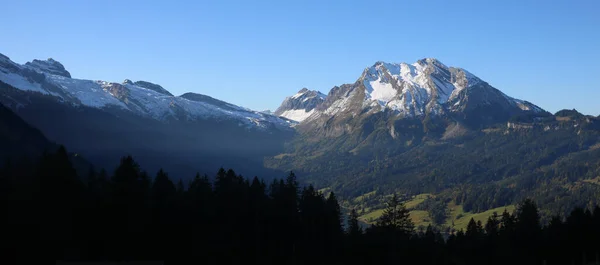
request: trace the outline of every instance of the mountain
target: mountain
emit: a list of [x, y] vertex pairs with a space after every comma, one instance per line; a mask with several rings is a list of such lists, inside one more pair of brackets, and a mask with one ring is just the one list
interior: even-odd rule
[[[211, 118], [234, 120], [244, 126], [259, 129], [273, 127], [286, 128], [290, 126], [288, 121], [215, 100], [207, 96], [186, 94], [176, 97], [159, 85], [144, 81], [133, 82], [127, 79], [122, 83], [74, 79], [70, 78], [70, 75], [60, 63], [52, 59], [44, 61], [34, 60], [22, 66], [11, 61], [3, 54], [0, 58], [0, 80], [20, 90], [37, 92], [56, 97], [62, 101], [70, 104], [105, 109], [116, 108], [143, 117], [164, 121], [172, 119], [179, 120], [194, 120]], [[204, 98], [198, 100], [199, 96]]]
[[[364, 70], [356, 82], [333, 87], [323, 102], [314, 107], [313, 112], [294, 127], [298, 133], [287, 145], [283, 152], [266, 160], [266, 166], [278, 170], [293, 170], [306, 181], [322, 189], [331, 189], [346, 200], [346, 206], [365, 209], [365, 217], [383, 207], [384, 197], [394, 192], [408, 196], [433, 194], [432, 200], [439, 200], [425, 205], [444, 205], [443, 209], [460, 205], [466, 211], [479, 212], [515, 203], [519, 199], [533, 195], [545, 210], [567, 211], [573, 207], [597, 202], [594, 196], [600, 195], [600, 186], [593, 184], [600, 164], [600, 120], [595, 117], [574, 114], [570, 111], [563, 111], [554, 115], [527, 101], [513, 98], [462, 68], [450, 67], [435, 59], [427, 58], [411, 64], [378, 62]], [[569, 174], [574, 169], [578, 175]]]
[[37, 60], [21, 65], [13, 62], [6, 56], [0, 54], [0, 102], [12, 110], [27, 122], [38, 128], [52, 141], [62, 143], [71, 151], [78, 152], [102, 167], [112, 167], [121, 155], [131, 154], [136, 156], [144, 168], [153, 171], [162, 167], [183, 169], [179, 174], [191, 177], [196, 171], [211, 172], [221, 166], [236, 167], [250, 175], [263, 173], [262, 157], [281, 149], [285, 140], [294, 135], [294, 130], [290, 127], [296, 122], [230, 104], [204, 95], [191, 93], [175, 96], [159, 85], [144, 81], [133, 82], [127, 79], [122, 83], [71, 78], [64, 66], [53, 59]]
[[[36, 169], [31, 164], [35, 165], [40, 157], [46, 153], [54, 153], [59, 149], [59, 145], [47, 139], [40, 130], [30, 125], [9, 109], [0, 104], [0, 168], [6, 169], [4, 163], [10, 163], [9, 168], [23, 166], [32, 170]], [[88, 173], [91, 165], [89, 161], [75, 153], [68, 153], [70, 161], [73, 166], [80, 175], [83, 176]], [[25, 174], [25, 172], [19, 172], [19, 174]]]
[[449, 67], [435, 59], [427, 58], [418, 61], [412, 64], [403, 63], [397, 64], [378, 62], [364, 70], [362, 74], [354, 84], [348, 84], [332, 88], [324, 103], [317, 106], [316, 114], [311, 116], [307, 123], [313, 125], [307, 127], [323, 126], [326, 122], [330, 127], [333, 119], [333, 123], [345, 124], [345, 117], [350, 117], [355, 120], [382, 113], [387, 113], [388, 119], [407, 118], [441, 118], [448, 117], [455, 120], [459, 120], [471, 126], [480, 127], [503, 121], [515, 115], [529, 113], [546, 114], [544, 110], [526, 101], [511, 98], [469, 72], [461, 68]]
[[296, 94], [292, 96], [285, 99], [281, 105], [274, 113], [275, 115], [299, 122], [303, 121], [314, 113], [317, 106], [318, 106], [325, 101], [326, 96], [320, 92], [303, 88]]
[[[416, 144], [425, 136], [443, 138], [461, 137], [470, 130], [476, 130], [500, 123], [504, 123], [514, 116], [527, 116], [544, 117], [550, 114], [531, 103], [508, 96], [462, 68], [449, 67], [435, 59], [427, 58], [411, 64], [404, 63], [396, 64], [378, 62], [364, 70], [355, 83], [333, 87], [324, 99], [316, 101], [310, 107], [310, 112], [296, 128], [302, 135], [303, 146], [311, 145], [310, 149], [323, 153], [332, 151], [351, 152], [355, 154], [362, 152], [366, 155], [385, 152], [398, 152], [405, 149], [407, 145], [397, 145], [403, 139]], [[286, 111], [304, 108], [302, 98], [310, 94], [308, 90], [302, 90], [297, 94], [285, 99], [280, 109]]]
[[[246, 176], [256, 175], [268, 178], [293, 170], [303, 183], [310, 183], [323, 190], [333, 190], [343, 201], [343, 207], [361, 209], [362, 218], [373, 217], [380, 212], [388, 195], [399, 192], [403, 198], [426, 198], [411, 209], [441, 225], [445, 221], [452, 223], [447, 212], [479, 213], [499, 207], [508, 207], [527, 197], [535, 198], [545, 215], [568, 212], [574, 206], [600, 205], [600, 119], [569, 109], [552, 114], [529, 102], [511, 97], [464, 69], [447, 66], [438, 60], [426, 58], [411, 64], [378, 62], [366, 68], [354, 83], [334, 86], [327, 95], [304, 88], [286, 99], [274, 113], [253, 111], [206, 95], [191, 93], [175, 96], [162, 86], [145, 81], [114, 82], [73, 78], [62, 64], [53, 59], [37, 60], [21, 65], [0, 54], [0, 102], [27, 124], [39, 129], [49, 141], [64, 144], [68, 150], [82, 155], [98, 166], [110, 170], [122, 155], [132, 154], [142, 167], [152, 173], [164, 167], [175, 178], [191, 178], [197, 172], [212, 174], [219, 167], [230, 167]], [[18, 133], [8, 131], [7, 138], [18, 140]], [[20, 143], [42, 141], [28, 138]]]

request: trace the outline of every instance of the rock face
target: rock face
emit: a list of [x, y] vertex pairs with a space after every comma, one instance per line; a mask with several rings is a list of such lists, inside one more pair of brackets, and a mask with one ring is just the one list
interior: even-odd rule
[[54, 59], [50, 58], [46, 60], [38, 60], [36, 59], [31, 62], [28, 62], [24, 65], [26, 66], [37, 71], [65, 77], [70, 78], [71, 78], [71, 75], [60, 62], [54, 60]]
[[300, 122], [307, 118], [314, 113], [314, 109], [318, 106], [325, 101], [326, 96], [320, 92], [313, 90], [308, 90], [307, 88], [303, 88], [296, 94], [292, 96], [285, 99], [281, 105], [274, 113], [275, 115], [287, 118], [296, 121]]

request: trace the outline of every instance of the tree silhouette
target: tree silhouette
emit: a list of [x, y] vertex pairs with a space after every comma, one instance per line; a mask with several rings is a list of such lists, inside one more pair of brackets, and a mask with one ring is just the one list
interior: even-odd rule
[[516, 247], [522, 260], [529, 263], [536, 263], [536, 260], [539, 255], [539, 246], [541, 233], [540, 216], [536, 205], [531, 199], [527, 199], [518, 205], [516, 213], [515, 235], [516, 243], [517, 243]]
[[352, 209], [349, 215], [348, 220], [348, 227], [346, 233], [353, 239], [357, 239], [363, 234], [363, 230], [359, 223], [358, 216], [356, 209]]
[[410, 218], [410, 213], [402, 202], [401, 203], [395, 193], [387, 202], [387, 206], [383, 212], [382, 216], [379, 219], [376, 224], [376, 226], [389, 228], [400, 232], [408, 235], [413, 232], [414, 228], [414, 224]]
[[5, 246], [0, 254], [8, 260], [18, 260], [26, 264], [53, 262], [57, 260], [83, 261], [120, 260], [164, 260], [170, 264], [200, 263], [205, 264], [358, 264], [509, 264], [513, 263], [580, 264], [597, 261], [600, 232], [600, 207], [590, 204], [587, 209], [578, 207], [563, 218], [554, 215], [545, 226], [540, 219], [540, 213], [532, 200], [523, 200], [513, 215], [505, 210], [499, 217], [495, 212], [485, 223], [471, 219], [466, 230], [449, 234], [446, 241], [436, 226], [430, 225], [415, 232], [409, 212], [397, 196], [390, 196], [381, 219], [363, 231], [355, 208], [349, 211], [345, 233], [343, 228], [342, 208], [335, 193], [330, 192], [327, 198], [312, 185], [301, 188], [293, 171], [284, 179], [274, 179], [268, 187], [260, 178], [247, 179], [231, 170], [220, 169], [212, 183], [206, 175], [197, 174], [185, 188], [182, 181], [174, 185], [166, 171], [160, 169], [152, 181], [130, 156], [123, 157], [111, 177], [103, 170], [97, 171], [92, 168], [78, 172], [73, 167], [69, 153], [63, 147], [54, 152], [47, 152], [36, 160], [26, 159], [6, 163], [0, 170], [0, 209], [6, 215], [0, 218], [1, 242]]

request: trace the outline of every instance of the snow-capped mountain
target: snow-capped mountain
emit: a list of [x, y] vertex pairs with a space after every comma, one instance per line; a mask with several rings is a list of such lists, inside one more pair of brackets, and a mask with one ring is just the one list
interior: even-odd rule
[[[332, 89], [322, 102], [318, 103], [309, 114], [298, 120], [302, 122], [303, 127], [319, 127], [332, 124], [331, 118], [343, 120], [365, 117], [382, 112], [393, 119], [412, 118], [422, 119], [426, 117], [451, 117], [458, 119], [472, 118], [472, 124], [480, 122], [484, 125], [492, 122], [497, 122], [523, 112], [537, 113], [544, 114], [544, 110], [528, 102], [510, 97], [464, 69], [455, 67], [449, 67], [436, 59], [426, 58], [411, 64], [405, 63], [392, 63], [378, 62], [364, 70], [362, 74], [355, 83], [337, 86]], [[287, 106], [296, 97], [303, 94], [300, 93], [285, 100], [283, 105]], [[276, 113], [280, 115], [284, 114], [292, 108], [283, 108], [284, 112]]]
[[[493, 164], [499, 166], [495, 152], [506, 152], [504, 157], [511, 156], [504, 146], [511, 146], [518, 149], [517, 139], [532, 139], [541, 132], [541, 128], [536, 129], [535, 133], [526, 135], [511, 134], [515, 128], [534, 128], [534, 122], [560, 120], [531, 103], [510, 97], [465, 69], [448, 66], [435, 59], [427, 58], [410, 64], [377, 62], [364, 70], [354, 83], [336, 86], [331, 89], [323, 102], [315, 107], [313, 113], [294, 127], [299, 135], [286, 145], [283, 152], [266, 160], [265, 165], [272, 168], [287, 171], [303, 172], [309, 182], [320, 183], [324, 187], [338, 188], [356, 197], [372, 191], [374, 186], [378, 192], [389, 187], [391, 192], [406, 188], [407, 180], [414, 181], [414, 186], [406, 189], [417, 194], [429, 189], [433, 190], [463, 182], [457, 181], [458, 177], [448, 177], [447, 170], [455, 173], [480, 177], [497, 176], [498, 172], [507, 172], [505, 168], [490, 170]], [[464, 168], [455, 170], [461, 162]], [[478, 181], [474, 178], [465, 183]], [[494, 143], [487, 146], [481, 143]], [[446, 181], [442, 186], [439, 181]], [[513, 172], [506, 175], [514, 176]], [[503, 142], [502, 147], [497, 142]]]
[[111, 169], [122, 155], [132, 154], [142, 166], [151, 172], [163, 168], [169, 168], [174, 175], [185, 178], [193, 176], [197, 171], [209, 173], [222, 166], [236, 168], [248, 175], [267, 175], [273, 173], [264, 169], [262, 158], [280, 152], [284, 142], [293, 136], [295, 121], [237, 106], [205, 95], [190, 93], [174, 96], [162, 86], [144, 81], [113, 82], [72, 78], [64, 66], [55, 60], [36, 60], [22, 65], [14, 62], [4, 55], [0, 55], [0, 103], [10, 109], [29, 124], [39, 129], [50, 141], [63, 144], [71, 151], [81, 154], [97, 166]]
[[275, 115], [283, 117], [299, 122], [303, 121], [315, 112], [315, 108], [319, 105], [325, 101], [326, 95], [318, 91], [312, 90], [308, 90], [307, 88], [303, 88], [296, 94], [290, 97], [288, 97], [283, 101], [281, 105], [274, 113]]
[[[159, 85], [144, 81], [133, 82], [129, 79], [121, 83], [70, 78], [72, 77], [62, 64], [52, 59], [44, 60], [34, 60], [23, 65], [16, 64], [7, 57], [0, 54], [0, 80], [20, 90], [35, 92], [56, 97], [65, 103], [103, 109], [103, 108], [116, 107], [142, 116], [164, 121], [175, 119], [197, 120], [204, 119], [234, 120], [247, 127], [265, 129], [273, 127], [282, 128], [288, 128], [291, 122], [274, 116], [240, 107], [202, 95], [189, 93], [179, 96], [174, 96], [168, 91]], [[15, 104], [27, 104], [23, 102], [15, 102]]]

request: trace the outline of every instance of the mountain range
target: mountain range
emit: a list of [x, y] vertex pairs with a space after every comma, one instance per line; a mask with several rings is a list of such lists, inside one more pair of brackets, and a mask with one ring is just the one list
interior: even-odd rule
[[[429, 198], [414, 211], [429, 211], [429, 220], [433, 222], [436, 213], [450, 211], [450, 205], [462, 205], [464, 211], [479, 212], [512, 204], [518, 199], [532, 194], [550, 211], [564, 211], [582, 203], [597, 203], [593, 197], [600, 194], [595, 180], [599, 175], [600, 118], [569, 111], [552, 114], [527, 101], [510, 97], [464, 69], [447, 66], [434, 58], [426, 58], [410, 64], [378, 62], [366, 68], [354, 83], [335, 86], [326, 94], [305, 88], [285, 99], [276, 111], [254, 111], [201, 94], [191, 93], [175, 96], [162, 86], [145, 81], [112, 81], [74, 79], [61, 63], [53, 59], [31, 61], [21, 65], [0, 54], [0, 102], [30, 125], [36, 128], [51, 142], [64, 144], [70, 151], [81, 154], [93, 164], [105, 168], [113, 167], [121, 156], [131, 153], [151, 173], [163, 168], [182, 178], [190, 178], [198, 171], [210, 174], [221, 166], [234, 168], [245, 175], [280, 176], [283, 171], [296, 171], [304, 183], [311, 183], [324, 190], [333, 190], [345, 199], [345, 207], [359, 207], [363, 216], [377, 211], [386, 197], [393, 192]], [[577, 175], [568, 175], [577, 166]]]
[[172, 168], [178, 175], [193, 177], [196, 171], [211, 172], [222, 166], [238, 168], [249, 175], [270, 173], [262, 167], [262, 157], [276, 152], [282, 148], [284, 140], [295, 134], [290, 125], [297, 122], [244, 108], [200, 94], [191, 93], [175, 96], [161, 86], [149, 82], [125, 80], [121, 83], [96, 80], [73, 79], [63, 65], [54, 59], [34, 60], [23, 65], [15, 63], [6, 56], [0, 54], [0, 102], [13, 111], [30, 124], [42, 131], [49, 140], [63, 144], [73, 152], [80, 153], [100, 167], [111, 168], [121, 156], [128, 154], [134, 155], [143, 167], [152, 172], [161, 168]]

